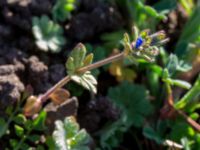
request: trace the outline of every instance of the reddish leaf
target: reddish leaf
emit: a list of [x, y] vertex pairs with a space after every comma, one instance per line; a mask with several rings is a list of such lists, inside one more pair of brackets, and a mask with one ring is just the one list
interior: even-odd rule
[[50, 97], [51, 99], [54, 104], [59, 105], [63, 103], [64, 101], [69, 100], [67, 99], [71, 96], [70, 95], [69, 91], [68, 91], [64, 89], [60, 88], [58, 89], [50, 95]]

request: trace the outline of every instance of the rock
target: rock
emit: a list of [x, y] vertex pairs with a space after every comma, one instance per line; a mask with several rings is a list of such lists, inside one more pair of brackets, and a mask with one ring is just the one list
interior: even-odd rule
[[34, 88], [35, 95], [36, 94], [42, 93], [49, 89], [52, 86], [50, 85], [52, 84], [48, 83], [49, 79], [48, 67], [35, 56], [31, 56], [28, 60], [28, 80], [29, 84], [31, 84]]
[[57, 120], [64, 120], [65, 117], [70, 116], [76, 116], [77, 114], [78, 105], [78, 101], [76, 97], [71, 97], [73, 98], [69, 99], [62, 104], [60, 105], [54, 105], [53, 103], [49, 103], [45, 108], [45, 111], [47, 111], [47, 115], [46, 124], [48, 127], [49, 134], [50, 133], [52, 133], [54, 129], [54, 122]]
[[20, 73], [24, 71], [25, 70], [25, 66], [21, 63], [22, 62], [16, 61], [14, 65], [9, 64], [7, 65], [0, 65], [0, 75], [7, 75], [16, 73]]
[[15, 72], [15, 68], [14, 65], [1, 65], [0, 68], [0, 75], [4, 75], [13, 74]]
[[21, 92], [24, 91], [24, 86], [23, 84], [19, 79], [16, 74], [10, 74], [8, 75], [0, 76], [0, 98], [1, 96], [0, 103], [0, 109], [5, 109], [5, 107], [6, 107], [13, 104], [20, 99]]
[[12, 65], [16, 64], [19, 64], [21, 60], [22, 62], [23, 60], [26, 56], [26, 54], [18, 49], [10, 47], [4, 46], [6, 47], [1, 48], [0, 51], [0, 57], [3, 57], [5, 60], [7, 65], [8, 64], [14, 64]]

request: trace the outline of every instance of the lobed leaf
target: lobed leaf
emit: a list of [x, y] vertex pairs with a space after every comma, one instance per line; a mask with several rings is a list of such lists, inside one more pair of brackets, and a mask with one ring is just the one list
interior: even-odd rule
[[75, 69], [77, 69], [83, 66], [83, 62], [85, 58], [86, 54], [86, 49], [84, 45], [80, 43], [72, 50], [72, 51], [70, 55], [71, 58], [72, 56], [74, 63], [73, 61]]
[[57, 150], [89, 150], [89, 148], [87, 145], [89, 141], [89, 137], [90, 138], [88, 134], [84, 129], [80, 130], [79, 126], [76, 121], [74, 117], [70, 116], [65, 118], [64, 122], [63, 122], [59, 120], [55, 122], [56, 127], [54, 132], [53, 133], [53, 139], [55, 143], [56, 149]]
[[33, 26], [32, 27], [32, 31], [34, 36], [36, 40], [36, 45], [42, 50], [46, 52], [50, 50], [51, 52], [56, 53], [60, 52], [61, 48], [65, 43], [65, 38], [61, 35], [63, 34], [63, 30], [60, 26], [49, 19], [48, 16], [44, 15], [40, 17], [42, 18], [34, 17], [33, 16], [32, 22]]
[[94, 55], [91, 53], [89, 54], [85, 57], [85, 58], [83, 62], [84, 66], [90, 65], [92, 63]]
[[109, 89], [108, 95], [112, 100], [126, 115], [129, 121], [130, 120], [134, 126], [138, 127], [142, 126], [146, 116], [148, 116], [152, 111], [152, 106], [147, 98], [147, 92], [145, 88], [143, 86], [129, 83], [128, 82], [124, 82], [119, 85], [119, 86], [112, 88]]
[[[77, 70], [92, 63], [93, 59], [93, 54], [90, 54], [86, 56], [86, 49], [84, 45], [80, 43], [71, 51], [70, 55], [66, 63], [66, 67], [68, 71], [68, 74], [72, 76], [72, 75], [76, 75], [79, 76], [79, 74], [77, 74]], [[81, 77], [81, 74], [80, 75]]]
[[85, 88], [90, 91], [94, 93], [97, 93], [97, 89], [96, 88], [97, 82], [93, 75], [89, 72], [87, 72], [82, 75], [73, 75], [72, 74], [71, 79]]
[[51, 94], [50, 97], [53, 103], [57, 105], [59, 105], [63, 103], [64, 101], [69, 100], [67, 99], [71, 96], [70, 95], [69, 91], [61, 88], [58, 89]]

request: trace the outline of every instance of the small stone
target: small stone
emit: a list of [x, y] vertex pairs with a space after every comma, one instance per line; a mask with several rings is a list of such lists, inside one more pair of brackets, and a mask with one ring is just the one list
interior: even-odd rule
[[19, 79], [16, 74], [12, 74], [8, 75], [0, 76], [0, 98], [1, 96], [0, 103], [0, 109], [4, 109], [6, 107], [10, 105], [12, 105], [19, 100], [20, 100], [20, 96], [22, 91], [24, 91], [24, 89], [25, 89], [23, 84]]

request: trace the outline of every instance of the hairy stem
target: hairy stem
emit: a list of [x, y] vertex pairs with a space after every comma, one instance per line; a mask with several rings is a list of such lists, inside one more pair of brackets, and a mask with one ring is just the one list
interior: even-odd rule
[[200, 125], [195, 121], [184, 113], [184, 112], [180, 110], [176, 110], [178, 113], [180, 115], [185, 119], [187, 123], [193, 127], [196, 131], [200, 132]]
[[77, 73], [83, 73], [87, 71], [95, 69], [102, 66], [106, 64], [109, 64], [110, 63], [124, 58], [124, 54], [125, 56], [124, 52], [121, 52], [121, 53], [114, 55], [105, 59], [101, 60], [97, 62], [83, 67], [77, 70]]
[[[102, 66], [106, 64], [108, 64], [115, 61], [123, 59], [125, 54], [123, 53], [125, 52], [121, 52], [121, 53], [114, 55], [105, 59], [101, 60], [97, 62], [83, 67], [77, 70], [77, 73], [85, 73], [87, 71], [91, 71], [89, 70], [95, 69]], [[62, 87], [66, 84], [71, 80], [69, 75], [67, 76], [62, 79], [56, 84], [45, 93], [38, 98], [43, 102], [45, 102], [53, 92], [57, 89]]]
[[38, 98], [43, 102], [45, 102], [49, 97], [56, 89], [60, 88], [66, 84], [70, 81], [70, 76], [67, 76], [62, 79], [56, 84], [45, 93]]

